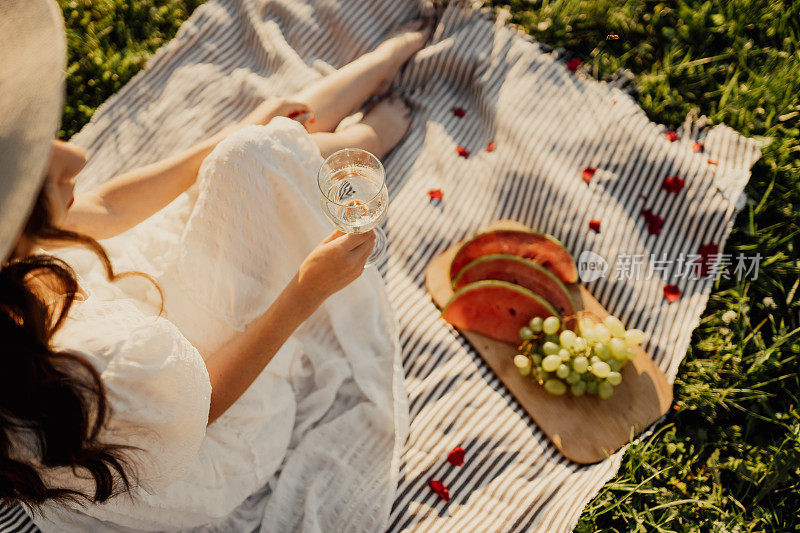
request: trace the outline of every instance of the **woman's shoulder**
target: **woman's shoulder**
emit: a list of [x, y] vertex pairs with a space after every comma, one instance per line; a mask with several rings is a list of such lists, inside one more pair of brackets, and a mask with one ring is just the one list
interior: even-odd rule
[[173, 323], [163, 316], [157, 316], [144, 312], [137, 303], [125, 298], [102, 299], [93, 294], [86, 299], [75, 303], [53, 339], [54, 348], [78, 353], [88, 359], [101, 374], [114, 361], [122, 359], [139, 359], [150, 360], [178, 356], [194, 356], [193, 348]]

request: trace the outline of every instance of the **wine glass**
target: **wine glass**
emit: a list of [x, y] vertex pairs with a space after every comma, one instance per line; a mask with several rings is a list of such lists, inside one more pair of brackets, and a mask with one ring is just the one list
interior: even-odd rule
[[324, 161], [318, 172], [318, 184], [321, 194], [321, 205], [323, 212], [336, 228], [346, 233], [364, 233], [374, 229], [376, 239], [373, 249], [365, 265], [373, 265], [383, 258], [387, 247], [387, 238], [382, 229], [377, 227], [384, 217], [388, 206], [388, 193], [385, 183], [385, 172], [383, 166], [376, 156], [364, 150], [348, 148], [335, 152]]

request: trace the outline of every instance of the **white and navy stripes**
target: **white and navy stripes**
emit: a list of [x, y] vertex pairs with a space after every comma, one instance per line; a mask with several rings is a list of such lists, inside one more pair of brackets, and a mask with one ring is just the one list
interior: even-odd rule
[[[409, 64], [394, 87], [414, 106], [411, 132], [385, 162], [391, 202], [386, 224], [390, 241], [389, 258], [381, 267], [399, 322], [412, 421], [397, 492], [388, 527], [389, 531], [565, 531], [573, 529], [583, 507], [618, 469], [621, 452], [594, 466], [578, 466], [562, 457], [460, 335], [441, 320], [424, 287], [424, 268], [435, 255], [495, 219], [511, 218], [557, 236], [575, 256], [590, 249], [612, 261], [620, 253], [667, 256], [696, 253], [700, 245], [712, 242], [723, 248], [752, 165], [760, 154], [756, 143], [723, 126], [701, 131], [679, 130], [680, 140], [670, 143], [627, 93], [568, 71], [559, 59], [535, 42], [473, 10], [450, 6], [444, 11], [430, 47]], [[161, 158], [244, 116], [266, 94], [291, 94], [319, 75], [322, 62], [338, 67], [378, 44], [400, 23], [417, 17], [423, 8], [418, 0], [215, 0], [198, 8], [176, 37], [151, 60], [146, 69], [106, 103], [74, 141], [87, 148], [91, 161], [80, 177], [79, 189], [89, 188], [123, 170]], [[672, 380], [707, 300], [711, 280], [676, 281], [684, 296], [672, 305], [664, 300], [662, 287], [671, 280], [657, 278], [635, 282], [601, 279], [588, 286], [610, 312], [647, 332], [647, 349]], [[0, 514], [0, 531], [27, 531], [32, 528], [17, 509]], [[649, 235], [641, 211], [647, 207], [666, 220], [661, 235]], [[448, 451], [459, 444], [467, 451], [466, 465], [454, 468], [444, 460]], [[675, 174], [686, 180], [686, 189], [672, 195], [660, 188], [664, 178]], [[445, 504], [426, 484], [434, 477], [450, 488], [451, 501]], [[589, 185], [580, 180], [586, 166], [599, 168]], [[445, 200], [430, 202], [425, 193], [442, 188]], [[587, 229], [590, 219], [602, 220], [599, 235]], [[694, 154], [691, 142], [701, 138], [706, 151]], [[455, 154], [459, 144], [472, 153], [467, 160]], [[450, 112], [456, 106], [468, 111], [462, 119]], [[491, 139], [498, 147], [490, 153], [484, 149]]]
[[4, 532], [25, 533], [30, 533], [40, 531], [38, 529], [25, 512], [21, 506], [13, 506], [0, 509], [0, 531]]

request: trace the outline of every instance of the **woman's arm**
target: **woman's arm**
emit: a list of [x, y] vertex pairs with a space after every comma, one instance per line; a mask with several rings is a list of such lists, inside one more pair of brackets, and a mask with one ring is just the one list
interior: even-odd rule
[[105, 239], [126, 231], [163, 208], [195, 182], [202, 162], [218, 143], [234, 130], [248, 124], [265, 124], [276, 116], [289, 116], [302, 122], [312, 120], [308, 107], [303, 103], [281, 99], [268, 99], [240, 123], [224, 129], [212, 137], [178, 154], [163, 160], [125, 173], [111, 179], [92, 190], [76, 196], [74, 202], [68, 211], [63, 227], [98, 239]]
[[344, 235], [340, 232], [335, 232], [319, 245], [305, 260], [296, 275], [264, 314], [253, 322], [245, 331], [235, 337], [223, 347], [206, 358], [206, 363], [212, 387], [209, 424], [221, 415], [239, 398], [262, 371], [281, 347], [294, 332], [321, 304], [325, 299], [357, 278], [363, 271], [365, 263], [374, 245], [374, 233]]

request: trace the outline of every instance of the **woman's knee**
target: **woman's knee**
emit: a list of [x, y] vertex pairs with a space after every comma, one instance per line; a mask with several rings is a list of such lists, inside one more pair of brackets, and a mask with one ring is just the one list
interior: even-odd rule
[[250, 125], [238, 129], [228, 135], [221, 141], [217, 145], [209, 157], [223, 163], [235, 163], [249, 157], [249, 155], [263, 151], [266, 145], [269, 141], [265, 126]]
[[255, 157], [263, 157], [273, 153], [278, 154], [284, 154], [290, 152], [297, 152], [298, 157], [302, 155], [298, 149], [302, 147], [302, 143], [298, 143], [298, 138], [306, 137], [307, 134], [300, 123], [284, 117], [277, 117], [265, 125], [249, 125], [237, 129], [220, 142], [212, 153], [222, 160], [235, 161], [245, 158], [250, 161]]

